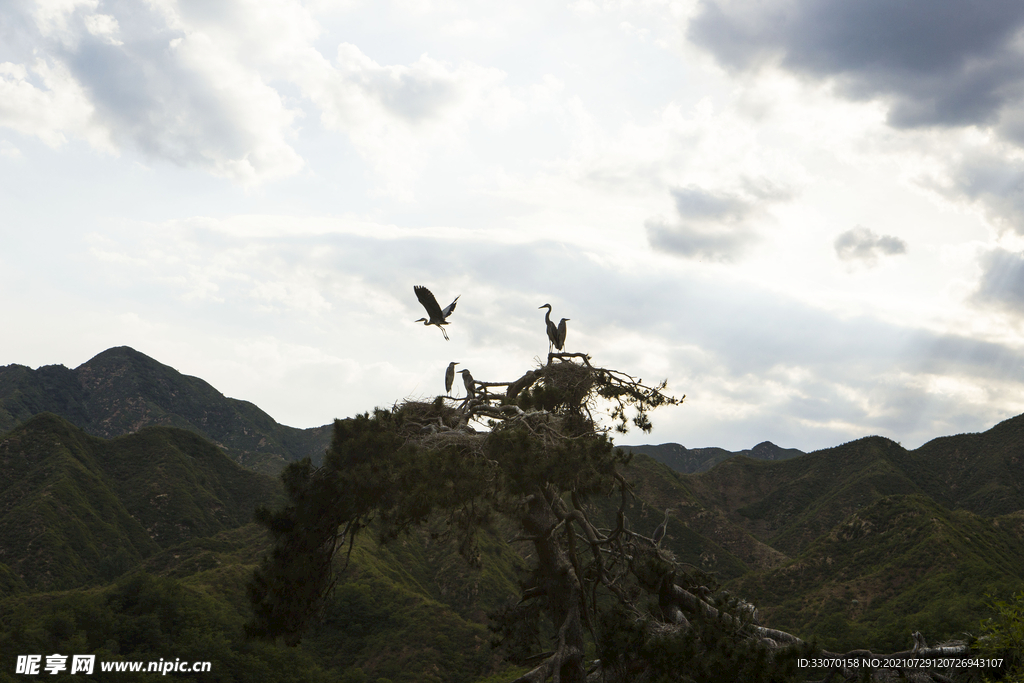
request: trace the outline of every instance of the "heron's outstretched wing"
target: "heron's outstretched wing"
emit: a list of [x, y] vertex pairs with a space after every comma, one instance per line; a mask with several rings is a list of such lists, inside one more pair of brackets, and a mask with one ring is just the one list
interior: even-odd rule
[[445, 320], [439, 305], [430, 290], [422, 286], [414, 286], [414, 292], [428, 314], [429, 322], [435, 324]]
[[455, 310], [458, 299], [462, 295], [458, 295], [453, 301], [450, 305], [443, 309], [442, 314], [443, 318], [445, 319], [450, 316], [451, 313]]

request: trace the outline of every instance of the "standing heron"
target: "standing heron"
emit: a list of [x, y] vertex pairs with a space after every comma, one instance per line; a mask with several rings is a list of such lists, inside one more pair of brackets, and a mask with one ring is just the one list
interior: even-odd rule
[[446, 308], [441, 309], [435, 297], [426, 287], [420, 286], [413, 286], [414, 292], [430, 318], [422, 318], [413, 322], [423, 322], [425, 326], [430, 325], [438, 326], [447, 341], [449, 339], [447, 334], [442, 326], [448, 324], [447, 319], [455, 309], [459, 295]]
[[448, 366], [445, 375], [445, 383], [446, 393], [450, 395], [453, 384], [455, 372], [455, 366], [460, 363], [456, 362], [451, 362]]
[[567, 318], [562, 318], [559, 323], [557, 329], [557, 339], [554, 346], [560, 351], [563, 351], [567, 332], [566, 325]]
[[468, 369], [464, 369], [458, 372], [462, 374], [464, 383], [467, 393], [467, 399], [472, 398], [475, 393], [475, 385], [473, 377]]
[[659, 546], [667, 531], [667, 525], [669, 517], [670, 509], [665, 509], [665, 519], [655, 530], [652, 537], [655, 546]]
[[558, 329], [555, 324], [551, 321], [550, 316], [552, 308], [550, 304], [545, 304], [537, 308], [547, 308], [545, 316], [546, 330], [549, 341], [549, 354], [553, 348], [558, 348], [558, 342], [559, 336]]

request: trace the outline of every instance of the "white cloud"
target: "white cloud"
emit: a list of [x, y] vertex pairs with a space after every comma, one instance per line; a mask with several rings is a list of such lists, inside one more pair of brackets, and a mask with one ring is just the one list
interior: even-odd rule
[[35, 0], [33, 18], [42, 36], [59, 40], [68, 46], [73, 46], [76, 41], [75, 32], [72, 26], [74, 15], [81, 9], [95, 11], [99, 4], [99, 0]]
[[907, 250], [906, 243], [900, 238], [889, 235], [878, 235], [871, 230], [862, 226], [857, 226], [838, 235], [834, 243], [836, 255], [840, 260], [850, 262], [859, 262], [870, 267], [876, 265], [880, 257], [905, 254]]
[[323, 123], [330, 129], [345, 133], [364, 157], [385, 179], [387, 190], [393, 195], [406, 196], [427, 163], [428, 155], [445, 155], [465, 144], [466, 127], [499, 129], [524, 107], [503, 83], [505, 75], [502, 71], [467, 63], [455, 67], [425, 55], [409, 65], [380, 65], [354, 45], [343, 43], [337, 47], [336, 66], [312, 61], [296, 80], [304, 93], [320, 110]]
[[84, 23], [87, 30], [92, 35], [102, 39], [112, 45], [121, 45], [124, 43], [116, 38], [119, 30], [119, 25], [116, 19], [110, 15], [94, 14], [85, 18]]
[[[569, 345], [611, 365], [669, 382], [691, 399], [658, 420], [660, 437], [739, 448], [767, 439], [807, 448], [880, 431], [906, 441], [986, 426], [1019, 406], [1019, 302], [988, 284], [1016, 279], [1016, 226], [1021, 223], [1015, 74], [979, 83], [986, 115], [958, 91], [945, 100], [927, 77], [916, 91], [858, 61], [861, 47], [810, 43], [861, 33], [818, 16], [823, 36], [768, 35], [754, 9], [755, 49], [803, 50], [804, 62], [724, 72], [684, 42], [685, 16], [717, 3], [610, 0], [573, 8], [532, 1], [499, 6], [482, 2], [346, 3], [344, 7], [290, 0], [107, 0], [24, 5], [0, 10], [0, 124], [11, 129], [0, 173], [13, 198], [10, 225], [25, 226], [3, 249], [0, 288], [33, 293], [12, 321], [48, 351], [63, 343], [83, 360], [106, 346], [129, 343], [297, 424], [311, 425], [410, 395], [436, 393], [445, 364], [455, 358], [481, 378], [508, 379], [546, 350], [541, 302], [570, 320]], [[446, 300], [462, 294], [449, 341], [411, 321], [422, 315], [411, 286], [422, 283]], [[83, 308], [71, 339], [40, 315], [58, 306]], [[991, 76], [1013, 60], [982, 32], [971, 31], [993, 62], [974, 72]], [[917, 96], [945, 107], [933, 125], [915, 124], [905, 116]], [[898, 239], [912, 246], [894, 268], [846, 268], [899, 249]], [[940, 73], [942, 43], [924, 36], [925, 55]], [[9, 363], [32, 344], [1, 339]], [[880, 60], [898, 66], [898, 45], [884, 44]], [[872, 226], [837, 245], [835, 239], [852, 225]], [[822, 3], [789, 0], [800, 16]], [[80, 141], [121, 155], [95, 155]], [[955, 124], [973, 110], [978, 124]], [[971, 84], [950, 66], [958, 87]]]
[[29, 69], [25, 64], [5, 63], [0, 72], [0, 123], [58, 145], [72, 137], [84, 138], [92, 145], [106, 150], [132, 148], [149, 157], [200, 169], [246, 184], [287, 176], [301, 169], [303, 162], [288, 140], [298, 112], [285, 106], [279, 93], [225, 45], [176, 15], [171, 3], [143, 5], [113, 2], [104, 7], [112, 13], [97, 13], [98, 2], [93, 2], [58, 1], [38, 3], [34, 16], [39, 33], [35, 49], [47, 56], [36, 58]]
[[0, 156], [12, 159], [22, 158], [22, 153], [19, 148], [8, 141], [2, 140], [0, 143]]
[[96, 147], [109, 151], [113, 149], [108, 130], [94, 121], [95, 110], [86, 93], [61, 63], [49, 63], [40, 58], [29, 68], [24, 65], [8, 62], [0, 64], [0, 124], [24, 134], [37, 137], [53, 148], [66, 143], [68, 135], [85, 138]]

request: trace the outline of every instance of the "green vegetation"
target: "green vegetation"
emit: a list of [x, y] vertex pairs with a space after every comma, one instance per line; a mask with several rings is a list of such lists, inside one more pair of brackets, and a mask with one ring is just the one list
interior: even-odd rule
[[[222, 595], [173, 579], [135, 572], [104, 588], [6, 598], [2, 600], [3, 631], [0, 635], [0, 652], [4, 652], [0, 681], [14, 681], [14, 655], [31, 653], [96, 654], [98, 661], [151, 661], [180, 659], [211, 662], [211, 672], [179, 677], [175, 680], [198, 681], [329, 681], [336, 680], [317, 664], [314, 657], [301, 649], [283, 649], [243, 640], [240, 626], [244, 618]], [[133, 681], [152, 680], [153, 673], [101, 673], [97, 668], [90, 680]], [[51, 679], [73, 681], [80, 677], [65, 673]]]
[[987, 592], [1007, 590], [1020, 583], [1020, 567], [1024, 566], [1024, 542], [992, 521], [965, 511], [951, 512], [922, 495], [886, 497], [852, 515], [813, 543], [798, 557], [775, 569], [749, 574], [730, 584], [730, 588], [759, 604], [765, 617], [774, 627], [816, 637], [823, 646], [836, 652], [865, 647], [891, 652], [908, 648], [910, 632], [920, 631], [940, 640], [975, 631], [975, 623], [988, 612], [984, 598]]
[[979, 649], [984, 656], [1004, 659], [1004, 666], [1001, 672], [1004, 676], [1003, 680], [1009, 683], [1024, 683], [1024, 589], [1013, 595], [1009, 601], [991, 598], [987, 605], [994, 615], [982, 621], [979, 642]]
[[219, 449], [192, 433], [169, 428], [146, 428], [138, 433], [109, 440], [92, 437], [60, 418], [44, 412], [0, 438], [0, 458], [5, 476], [0, 479], [0, 537], [8, 568], [30, 589], [59, 590], [112, 580], [157, 551], [191, 538], [208, 536], [250, 522], [254, 508], [280, 500], [280, 485], [270, 478], [248, 471], [227, 459]]
[[[314, 463], [302, 464], [286, 485], [238, 466], [247, 452], [256, 468], [298, 457], [309, 445], [250, 405], [227, 399], [205, 384], [125, 348], [107, 351], [78, 369], [0, 367], [0, 425], [12, 428], [0, 437], [0, 679], [14, 681], [12, 653], [91, 652], [115, 659], [186, 657], [213, 661], [214, 671], [201, 680], [287, 680], [508, 682], [537, 665], [525, 657], [553, 649], [556, 622], [537, 605], [533, 618], [516, 603], [536, 571], [536, 549], [508, 541], [520, 533], [509, 498], [488, 498], [499, 483], [523, 493], [541, 479], [567, 483], [561, 500], [607, 533], [624, 513], [626, 531], [648, 537], [671, 508], [661, 552], [684, 568], [679, 584], [715, 586], [708, 603], [733, 609], [724, 590], [756, 603], [761, 623], [837, 651], [865, 647], [881, 653], [910, 648], [910, 632], [921, 631], [930, 643], [977, 636], [978, 651], [1007, 659], [996, 680], [1021, 681], [1024, 561], [1024, 415], [985, 432], [939, 438], [911, 452], [880, 436], [793, 458], [772, 461], [735, 454], [704, 473], [686, 476], [640, 454], [627, 461], [602, 445], [543, 458], [527, 436], [512, 431], [483, 454], [513, 474], [501, 483], [482, 460], [467, 468], [464, 449], [395, 448], [393, 424], [377, 434], [348, 435], [338, 447], [348, 494], [330, 487], [316, 495]], [[253, 617], [245, 586], [276, 538], [251, 520], [257, 506], [281, 509], [287, 488], [311, 495], [303, 526], [326, 501], [348, 515], [356, 504], [375, 511], [339, 541], [332, 565], [336, 586], [314, 605], [301, 645], [246, 640], [243, 625]], [[612, 598], [598, 591], [584, 658], [614, 660], [621, 674], [641, 665], [654, 679], [681, 680], [685, 658], [692, 680], [790, 678], [794, 648], [763, 664], [749, 665], [767, 651], [722, 636], [735, 622], [697, 619], [690, 635], [657, 632], [658, 590], [637, 604], [649, 617], [625, 623]], [[566, 394], [535, 386], [524, 393], [520, 404], [561, 411]], [[631, 488], [632, 498], [608, 497], [606, 462], [613, 462]], [[634, 575], [659, 576], [660, 565], [637, 566]], [[534, 624], [513, 636], [507, 617]], [[390, 489], [374, 488], [383, 471]], [[717, 458], [714, 448], [690, 452]], [[406, 414], [406, 428], [423, 417]]]
[[[419, 681], [472, 681], [499, 671], [502, 667], [490, 645], [483, 612], [499, 596], [507, 596], [516, 586], [494, 587], [507, 581], [495, 572], [504, 562], [521, 562], [485, 540], [482, 544], [490, 570], [477, 572], [462, 563], [454, 546], [430, 541], [429, 535], [381, 548], [368, 537], [357, 541], [344, 581], [326, 603], [324, 618], [297, 648], [247, 641], [242, 626], [251, 614], [244, 586], [268, 546], [266, 532], [255, 523], [206, 538], [191, 540], [156, 553], [112, 584], [69, 591], [21, 593], [0, 599], [0, 682], [14, 669], [6, 653], [92, 653], [105, 662], [167, 659], [210, 660], [214, 671], [188, 680], [256, 681], [321, 680], [414, 682]], [[449, 595], [461, 610], [431, 596], [451, 594], [447, 572], [463, 577], [472, 591], [487, 585], [487, 592]], [[418, 576], [404, 570], [403, 565], [416, 567]], [[125, 679], [128, 673], [110, 674], [110, 678]]]

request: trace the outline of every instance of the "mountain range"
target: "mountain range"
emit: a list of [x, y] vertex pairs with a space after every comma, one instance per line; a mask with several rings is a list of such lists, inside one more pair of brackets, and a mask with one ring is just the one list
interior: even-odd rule
[[686, 540], [680, 559], [718, 572], [735, 592], [753, 600], [773, 627], [819, 638], [841, 650], [869, 641], [893, 650], [906, 645], [907, 634], [915, 629], [950, 635], [960, 630], [975, 631], [987, 593], [1007, 594], [1024, 586], [1024, 415], [1002, 422], [986, 432], [937, 438], [910, 452], [885, 437], [869, 437], [783, 461], [763, 461], [744, 456], [732, 457], [706, 472], [692, 475], [634, 467], [639, 496], [658, 508], [671, 508], [669, 534], [680, 533]]
[[[281, 482], [261, 472], [276, 472], [288, 461], [321, 454], [329, 442], [330, 426], [304, 431], [280, 425], [252, 404], [225, 397], [209, 385], [124, 346], [103, 353], [78, 368], [0, 366], [0, 652], [62, 651], [85, 639], [92, 651], [170, 652], [186, 643], [219, 642], [216, 658], [287, 680], [476, 681], [499, 667], [487, 647], [486, 615], [517, 593], [516, 579], [523, 560], [507, 541], [513, 531], [497, 527], [482, 540], [483, 568], [470, 567], [426, 529], [387, 547], [361, 536], [321, 626], [289, 657], [245, 643], [240, 630], [248, 611], [243, 586], [269, 543], [264, 531], [249, 521], [256, 506], [281, 504]], [[1004, 596], [1024, 586], [1024, 415], [982, 433], [940, 437], [910, 451], [878, 435], [807, 454], [765, 442], [743, 452], [665, 444], [628, 447], [635, 456], [622, 473], [634, 486], [635, 500], [627, 515], [632, 529], [649, 535], [669, 509], [668, 533], [661, 546], [681, 561], [714, 573], [729, 590], [755, 602], [766, 625], [786, 630], [835, 650], [866, 646], [883, 652], [906, 648], [911, 630], [924, 632], [931, 642], [977, 628], [989, 594]], [[189, 605], [194, 631], [177, 631], [164, 614], [171, 604]], [[151, 643], [135, 644], [124, 632], [156, 627]], [[594, 517], [612, 519], [615, 501], [594, 500]], [[419, 645], [393, 652], [394, 641]]]
[[[178, 427], [200, 435], [221, 447], [233, 459], [250, 469], [276, 475], [288, 462], [308, 457], [318, 464], [331, 439], [331, 425], [302, 429], [281, 425], [251, 402], [226, 397], [205, 381], [182, 373], [127, 346], [110, 348], [74, 369], [56, 364], [35, 369], [15, 364], [0, 367], [0, 433], [42, 412], [57, 414], [92, 435], [109, 438], [135, 432], [143, 427], [157, 425]], [[622, 447], [629, 452], [642, 452], [682, 473], [705, 472], [720, 462], [737, 455], [768, 460], [782, 460], [804, 454], [796, 449], [784, 449], [766, 441], [747, 450], [732, 452], [716, 447], [688, 449], [676, 443]]]
[[676, 443], [669, 443], [657, 445], [623, 446], [620, 448], [631, 453], [643, 453], [679, 472], [690, 474], [708, 471], [721, 462], [739, 455], [746, 456], [755, 459], [777, 461], [790, 459], [805, 454], [802, 450], [791, 448], [783, 448], [765, 440], [752, 448], [739, 451], [730, 451], [715, 447], [706, 447], [690, 449]]
[[289, 462], [309, 456], [318, 463], [331, 440], [331, 424], [304, 430], [281, 425], [252, 403], [226, 397], [202, 379], [185, 375], [129, 347], [110, 348], [74, 369], [55, 364], [34, 369], [14, 364], [0, 367], [0, 432], [6, 431], [36, 414], [47, 412], [58, 415], [92, 435], [107, 438], [133, 433], [146, 426], [171, 426], [194, 432], [221, 447], [232, 459], [253, 470], [276, 474]]

